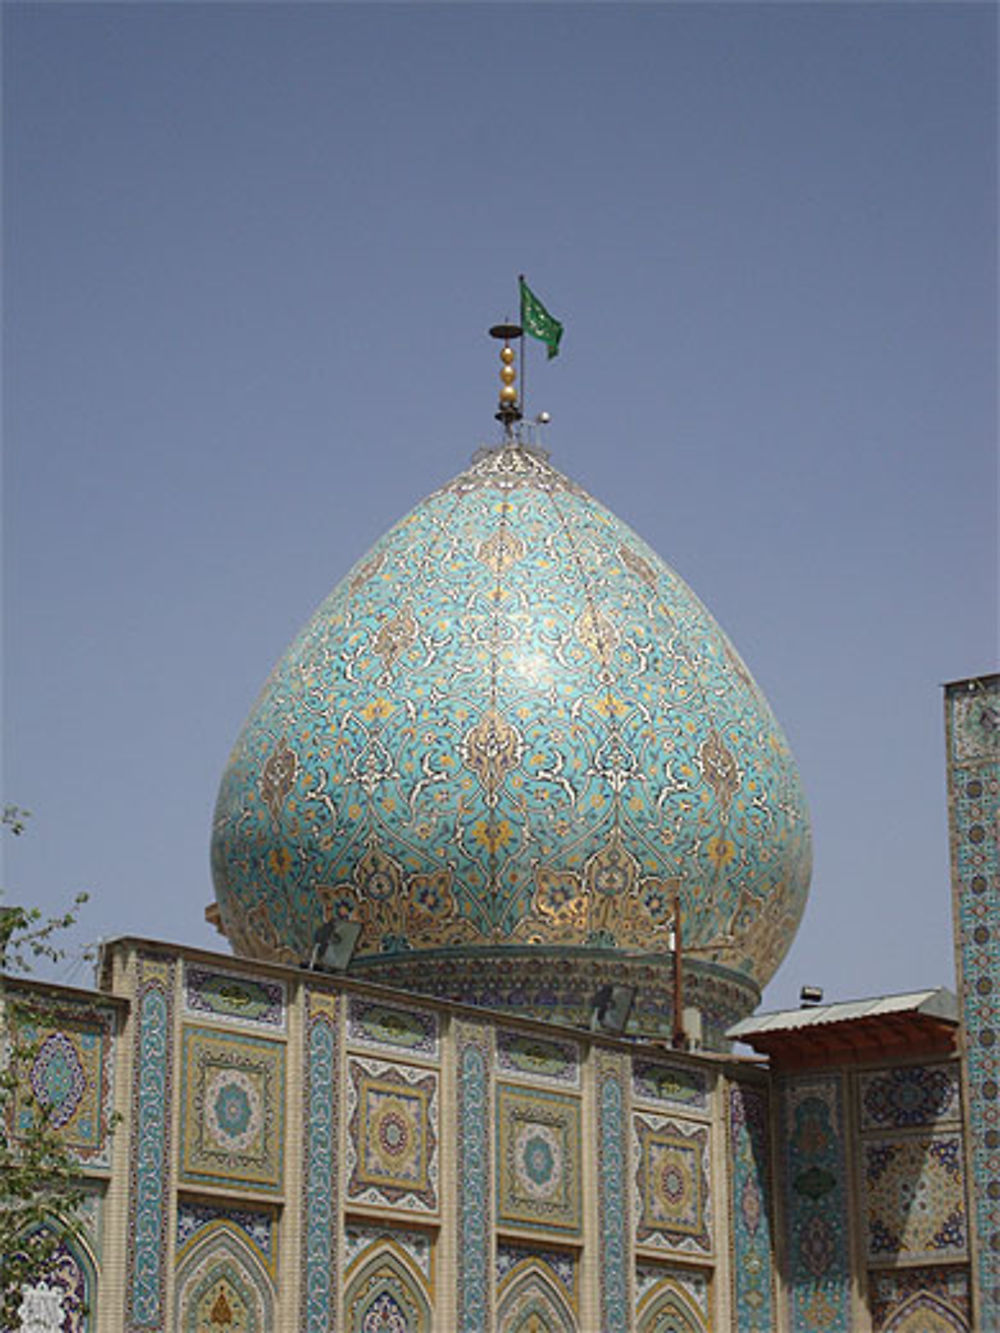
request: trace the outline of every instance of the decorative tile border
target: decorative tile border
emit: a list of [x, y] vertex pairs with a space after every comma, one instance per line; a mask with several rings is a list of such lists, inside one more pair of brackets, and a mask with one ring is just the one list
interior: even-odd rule
[[958, 1119], [961, 1113], [960, 1070], [957, 1062], [934, 1065], [911, 1065], [860, 1074], [858, 1078], [858, 1098], [859, 1126], [862, 1131], [930, 1126]]
[[169, 1111], [172, 1091], [174, 962], [156, 955], [139, 954], [137, 964], [133, 1082], [131, 1113], [130, 1187], [131, 1209], [128, 1243], [126, 1317], [128, 1330], [162, 1330], [166, 1314], [167, 1192], [170, 1151]]
[[848, 1212], [848, 1182], [845, 1145], [842, 1083], [838, 1074], [785, 1080], [780, 1086], [786, 1245], [791, 1326], [795, 1329], [822, 1329], [826, 1333], [850, 1333], [852, 1326], [850, 1298], [850, 1246]]
[[948, 685], [945, 695], [952, 886], [956, 942], [956, 967], [964, 1026], [965, 1142], [974, 1214], [970, 1221], [973, 1264], [973, 1312], [975, 1325], [984, 1329], [1000, 1325], [1000, 964], [1000, 676]]
[[251, 976], [186, 962], [183, 979], [183, 1012], [200, 1020], [266, 1029], [272, 1033], [284, 1033], [286, 1028], [287, 988], [282, 980]]
[[633, 1062], [632, 1075], [632, 1090], [635, 1100], [657, 1104], [664, 1103], [674, 1106], [688, 1113], [708, 1113], [708, 1076], [701, 1071], [637, 1057]]
[[113, 1104], [114, 1046], [117, 1018], [115, 1009], [92, 1002], [81, 1002], [62, 995], [57, 1001], [14, 991], [9, 996], [10, 1023], [17, 1029], [19, 1040], [34, 1048], [30, 1069], [15, 1095], [14, 1119], [15, 1135], [28, 1129], [39, 1105], [48, 1107], [49, 1125], [58, 1132], [66, 1148], [87, 1168], [106, 1169], [110, 1167], [110, 1127]]
[[522, 1272], [533, 1267], [541, 1269], [563, 1295], [574, 1310], [578, 1308], [578, 1296], [579, 1266], [577, 1256], [571, 1252], [499, 1241], [497, 1248], [497, 1288], [500, 1295], [510, 1282], [515, 1281]]
[[774, 1264], [775, 1242], [771, 1173], [769, 1098], [767, 1087], [758, 1084], [736, 1083], [729, 1088], [727, 1126], [730, 1179], [729, 1213], [730, 1223], [732, 1315], [741, 1333], [770, 1333], [777, 1323]]
[[633, 1114], [634, 1135], [636, 1224], [635, 1235], [637, 1244], [691, 1254], [708, 1255], [713, 1250], [709, 1127], [645, 1112]]
[[258, 1257], [266, 1270], [272, 1277], [276, 1275], [278, 1247], [278, 1230], [276, 1216], [273, 1210], [180, 1199], [177, 1209], [175, 1260], [179, 1265], [194, 1246], [199, 1244], [209, 1233], [226, 1229], [238, 1233]]
[[[711, 1326], [711, 1280], [709, 1271], [675, 1264], [640, 1261], [636, 1266], [636, 1316], [643, 1321], [654, 1320], [649, 1326], [657, 1330], [682, 1330], [686, 1333], [706, 1333]], [[747, 1333], [741, 1323], [737, 1333]]]
[[360, 1202], [431, 1213], [438, 1209], [438, 1073], [354, 1057], [348, 1060], [348, 1088], [347, 1197]]
[[458, 1132], [457, 1179], [462, 1182], [458, 1201], [457, 1272], [457, 1333], [490, 1333], [493, 1327], [490, 1272], [492, 1253], [490, 1220], [492, 1215], [491, 1124], [492, 1097], [490, 1076], [492, 1053], [490, 1029], [484, 1025], [456, 1022], [454, 1030], [457, 1083], [457, 1128]]
[[577, 1043], [538, 1037], [531, 1034], [500, 1028], [496, 1032], [496, 1065], [498, 1074], [577, 1088], [580, 1083], [580, 1050]]
[[430, 1234], [416, 1229], [400, 1228], [374, 1223], [363, 1223], [357, 1222], [348, 1224], [345, 1230], [345, 1265], [348, 1273], [373, 1250], [383, 1243], [387, 1243], [404, 1253], [416, 1271], [420, 1273], [427, 1285], [429, 1292], [433, 1290], [434, 1245]]
[[869, 1276], [869, 1294], [873, 1333], [884, 1333], [901, 1314], [912, 1314], [922, 1311], [927, 1322], [924, 1326], [930, 1329], [954, 1329], [956, 1333], [971, 1333], [971, 1306], [968, 1269], [961, 1266], [903, 1268], [872, 1272]]
[[439, 1056], [439, 1020], [434, 1012], [417, 1009], [403, 1009], [383, 1003], [351, 997], [348, 1002], [348, 1039], [352, 1044], [373, 1048], [389, 1048], [403, 1055], [437, 1060]]
[[629, 1187], [627, 1162], [629, 1148], [628, 1057], [599, 1049], [595, 1055], [596, 1073], [598, 1177], [598, 1206], [600, 1245], [600, 1298], [602, 1329], [627, 1328], [631, 1308], [630, 1289], [630, 1223], [628, 1207]]
[[966, 1259], [967, 1249], [962, 1135], [958, 1133], [863, 1139], [861, 1147], [865, 1202], [863, 1214], [868, 1262], [874, 1265], [900, 1261], [943, 1262]]
[[502, 1084], [497, 1087], [497, 1218], [500, 1225], [518, 1229], [529, 1228], [578, 1234], [581, 1224], [580, 1105], [577, 1098], [559, 1093]]
[[284, 1147], [285, 1044], [210, 1028], [185, 1026], [182, 1037], [181, 1149], [180, 1178], [190, 1184], [234, 1185], [276, 1193], [282, 1186]]
[[339, 1207], [340, 1173], [334, 1168], [339, 1150], [339, 1082], [340, 1059], [339, 996], [305, 990], [304, 1059], [304, 1118], [305, 1126], [303, 1198], [301, 1212], [303, 1240], [302, 1293], [302, 1326], [305, 1333], [336, 1333], [339, 1290], [338, 1253], [335, 1230]]

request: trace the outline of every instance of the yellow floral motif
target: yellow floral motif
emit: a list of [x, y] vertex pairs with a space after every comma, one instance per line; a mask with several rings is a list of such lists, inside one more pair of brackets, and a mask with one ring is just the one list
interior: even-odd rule
[[285, 876], [291, 868], [293, 858], [290, 850], [283, 846], [272, 849], [267, 858], [271, 869], [276, 875]]
[[723, 867], [731, 862], [736, 854], [736, 846], [732, 841], [723, 837], [717, 836], [709, 839], [706, 848], [710, 859], [717, 868]]
[[490, 854], [494, 854], [512, 841], [513, 832], [507, 819], [494, 822], [479, 821], [472, 828], [472, 836], [475, 841], [486, 849]]
[[363, 706], [360, 711], [362, 718], [369, 722], [386, 718], [394, 711], [395, 705], [385, 697], [380, 696]]

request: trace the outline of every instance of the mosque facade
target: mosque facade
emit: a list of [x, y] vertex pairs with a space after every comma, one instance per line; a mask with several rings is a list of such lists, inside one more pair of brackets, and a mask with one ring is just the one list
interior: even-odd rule
[[[419, 505], [360, 560], [310, 620], [267, 680], [224, 770], [213, 827], [214, 919], [232, 956], [129, 937], [103, 945], [93, 992], [8, 980], [4, 1018], [37, 1052], [8, 1131], [15, 1135], [45, 1101], [87, 1185], [78, 1231], [62, 1241], [51, 1276], [25, 1292], [21, 1326], [33, 1333], [721, 1333], [934, 1333], [1000, 1329], [1000, 1158], [995, 1045], [1000, 877], [997, 830], [1000, 676], [955, 683], [945, 693], [958, 997], [945, 989], [758, 1015], [760, 992], [785, 957], [807, 901], [811, 859], [808, 809], [787, 740], [739, 653], [689, 587], [633, 532], [558, 470], [518, 429]], [[319, 944], [348, 942], [332, 965]]]

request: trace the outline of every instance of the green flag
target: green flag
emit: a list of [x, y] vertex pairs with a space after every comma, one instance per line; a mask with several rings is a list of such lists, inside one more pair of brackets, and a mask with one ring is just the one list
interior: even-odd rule
[[519, 279], [520, 295], [520, 322], [526, 333], [546, 343], [548, 360], [554, 357], [558, 354], [560, 340], [563, 332], [563, 325], [550, 314], [542, 303], [529, 288], [522, 275]]

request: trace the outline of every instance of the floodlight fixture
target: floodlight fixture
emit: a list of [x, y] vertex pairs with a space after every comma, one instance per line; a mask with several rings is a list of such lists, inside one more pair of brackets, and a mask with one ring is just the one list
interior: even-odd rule
[[332, 973], [345, 971], [351, 960], [361, 929], [361, 922], [331, 919], [324, 922], [315, 932], [313, 946], [307, 965], [310, 970]]
[[636, 994], [636, 987], [627, 985], [608, 984], [599, 988], [593, 999], [590, 1026], [593, 1032], [601, 1031], [614, 1035], [622, 1035], [626, 1029]]
[[804, 1008], [809, 1007], [814, 1007], [822, 1004], [824, 996], [823, 988], [815, 986], [802, 986], [800, 992], [800, 1007]]

